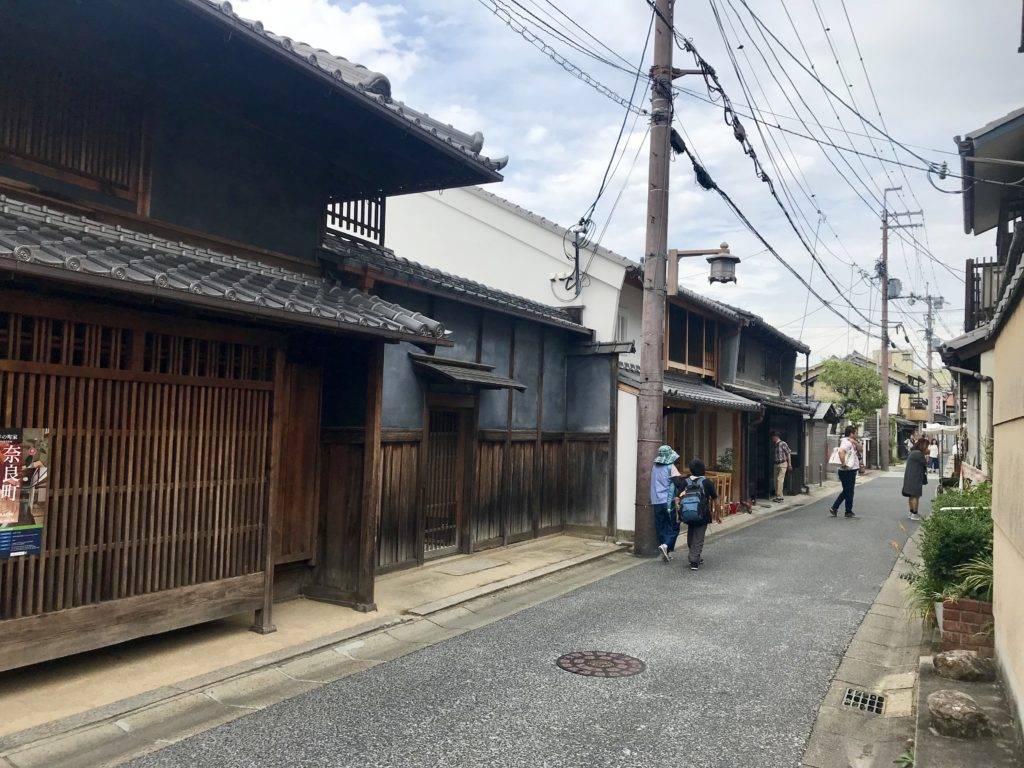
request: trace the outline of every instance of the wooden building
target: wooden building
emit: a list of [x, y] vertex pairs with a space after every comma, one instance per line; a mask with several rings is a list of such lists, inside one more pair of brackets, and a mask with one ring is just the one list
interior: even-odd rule
[[[680, 285], [677, 294], [667, 297], [664, 385], [664, 439], [681, 455], [680, 470], [690, 458], [702, 458], [720, 491], [721, 503], [745, 501], [747, 441], [751, 423], [758, 420], [764, 408], [756, 400], [724, 389], [729, 352], [745, 320], [732, 308]], [[640, 381], [637, 355], [626, 355], [619, 369], [619, 491], [617, 503], [618, 528], [625, 534], [633, 530], [636, 481], [637, 398]], [[628, 270], [619, 312], [633, 312], [623, 323], [627, 328], [640, 328], [639, 315], [642, 305], [642, 274], [638, 266]]]
[[[402, 341], [428, 353], [451, 346], [443, 323], [347, 283], [333, 250], [322, 247], [328, 229], [359, 238], [367, 251], [382, 247], [387, 195], [495, 181], [501, 164], [480, 155], [482, 139], [436, 122], [393, 100], [386, 77], [268, 31], [231, 13], [230, 4], [197, 0], [36, 0], [0, 8], [0, 339], [0, 422], [9, 441], [32, 438], [31, 488], [11, 491], [31, 515], [0, 520], [0, 669], [6, 669], [241, 612], [255, 611], [254, 629], [270, 632], [276, 573], [294, 589], [361, 607], [372, 606], [381, 475], [389, 456], [381, 444], [385, 346]], [[445, 410], [435, 420], [439, 440], [459, 440], [461, 434]], [[565, 335], [582, 335], [567, 322]]]
[[592, 332], [577, 323], [579, 309], [558, 309], [402, 258], [386, 250], [361, 248], [343, 240], [329, 239], [326, 250], [349, 281], [366, 287], [385, 300], [396, 302], [442, 324], [454, 344], [426, 352], [415, 342], [396, 344], [385, 349], [381, 439], [383, 486], [377, 554], [379, 572], [420, 564], [430, 558], [498, 546], [565, 530], [612, 534], [615, 385], [619, 351], [631, 345], [592, 343]]
[[770, 437], [771, 430], [777, 430], [793, 451], [793, 470], [787, 476], [785, 490], [786, 494], [797, 494], [803, 490], [807, 482], [804, 473], [805, 415], [811, 411], [809, 405], [792, 398], [797, 353], [808, 355], [811, 350], [805, 344], [782, 333], [758, 316], [736, 308], [742, 324], [740, 334], [730, 338], [725, 353], [724, 388], [763, 405], [763, 413], [759, 418], [748, 420], [745, 441], [743, 499], [773, 496], [773, 447]]

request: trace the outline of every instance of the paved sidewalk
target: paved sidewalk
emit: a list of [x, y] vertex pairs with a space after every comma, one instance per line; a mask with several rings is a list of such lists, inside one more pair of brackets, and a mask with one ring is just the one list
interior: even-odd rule
[[[821, 704], [803, 759], [802, 768], [891, 768], [912, 746], [915, 727], [914, 710], [919, 656], [926, 643], [923, 621], [906, 610], [906, 581], [901, 577], [912, 569], [902, 557], [896, 564], [875, 598], [846, 651], [830, 687]], [[880, 715], [844, 706], [845, 693], [850, 689], [885, 696], [884, 710]], [[911, 537], [902, 548], [903, 557], [913, 562], [919, 558], [917, 538]], [[905, 533], [916, 533], [919, 524], [906, 520], [899, 524]], [[897, 548], [899, 540], [891, 542]]]
[[[376, 588], [378, 612], [363, 613], [339, 606], [300, 598], [274, 605], [274, 619], [279, 631], [263, 636], [248, 631], [252, 615], [246, 614], [5, 673], [0, 678], [0, 753], [41, 733], [51, 734], [63, 728], [113, 716], [161, 700], [355, 636], [408, 620], [406, 613], [428, 602], [445, 599], [457, 604], [470, 590], [476, 596], [620, 551], [621, 547], [603, 541], [559, 534], [498, 549], [434, 561], [424, 566], [378, 577]], [[53, 722], [73, 718], [63, 725]]]

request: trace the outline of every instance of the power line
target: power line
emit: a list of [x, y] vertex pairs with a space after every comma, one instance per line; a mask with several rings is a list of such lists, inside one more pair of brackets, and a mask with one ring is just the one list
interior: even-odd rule
[[[850, 303], [849, 298], [844, 296], [842, 288], [834, 280], [807, 241], [776, 192], [773, 182], [761, 165], [756, 153], [748, 138], [745, 130], [733, 111], [728, 97], [713, 67], [701, 56], [692, 42], [688, 39], [684, 41], [686, 50], [693, 55], [698, 65], [702, 70], [709, 89], [713, 88], [722, 98], [725, 123], [733, 129], [734, 136], [741, 145], [754, 164], [756, 174], [768, 187], [770, 193], [803, 246], [814, 262], [818, 264], [825, 276], [836, 290], [837, 296], [847, 303], [864, 321], [870, 324], [870, 320]], [[712, 9], [724, 41], [738, 76], [742, 79], [736, 62], [732, 55], [717, 7], [712, 1]], [[813, 291], [812, 286], [801, 278], [809, 291]], [[786, 267], [792, 269], [787, 262]]]
[[[876, 213], [884, 207], [882, 200], [864, 181], [843, 154], [839, 153], [839, 158], [874, 200], [879, 209], [876, 209], [837, 165], [830, 154], [823, 149], [822, 154], [843, 180], [870, 210]], [[789, 83], [797, 97], [810, 114], [819, 129], [828, 135], [816, 113], [808, 103], [771, 46], [769, 40], [764, 31], [759, 28], [760, 35], [779, 69]], [[749, 40], [763, 60], [768, 71], [791, 108], [799, 115], [799, 110], [776, 75], [764, 52], [738, 14], [732, 0], [728, 0], [729, 4], [740, 23]], [[910, 239], [919, 245], [929, 257], [935, 260], [958, 279], [963, 280], [959, 273], [936, 257], [911, 234]], [[816, 136], [810, 135], [805, 137], [821, 145], [833, 145], [830, 141], [822, 141]], [[813, 134], [812, 129], [801, 116], [800, 120], [808, 134]], [[907, 235], [898, 230], [897, 235], [901, 241], [907, 242]], [[854, 154], [864, 154], [854, 149]], [[744, 0], [739, 0], [749, 9]], [[790, 56], [796, 57], [786, 49]], [[802, 68], [807, 69], [804, 65], [800, 64]]]
[[649, 115], [647, 110], [632, 105], [630, 101], [619, 94], [561, 54], [531, 30], [496, 0], [477, 0], [481, 5], [505, 23], [510, 29], [528, 42], [574, 77], [585, 83], [602, 95], [623, 107], [638, 114]]
[[[740, 221], [762, 244], [766, 249], [780, 263], [814, 296], [833, 313], [849, 324], [849, 319], [816, 291], [775, 249], [760, 232], [727, 193], [715, 182], [706, 169], [699, 161], [695, 153], [690, 150], [689, 146], [683, 143], [682, 150], [691, 161], [697, 181], [704, 189], [716, 191]], [[868, 329], [857, 329], [862, 333], [875, 338], [881, 338]]]

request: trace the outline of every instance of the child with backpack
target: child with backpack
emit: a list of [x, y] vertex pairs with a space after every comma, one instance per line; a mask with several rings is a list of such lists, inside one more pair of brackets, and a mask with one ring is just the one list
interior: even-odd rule
[[701, 556], [707, 528], [712, 520], [712, 502], [718, 498], [714, 483], [705, 476], [706, 470], [704, 462], [698, 458], [693, 458], [688, 465], [690, 475], [683, 484], [682, 491], [676, 500], [679, 522], [687, 525], [688, 560], [691, 570], [698, 570], [703, 560]]

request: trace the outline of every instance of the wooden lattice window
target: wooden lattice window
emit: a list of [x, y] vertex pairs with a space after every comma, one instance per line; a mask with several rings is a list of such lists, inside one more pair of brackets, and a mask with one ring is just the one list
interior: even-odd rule
[[263, 571], [273, 396], [273, 348], [250, 344], [157, 333], [141, 328], [121, 328], [99, 322], [0, 311], [0, 426], [50, 431], [48, 497], [40, 554], [0, 560], [0, 622], [253, 574]]
[[31, 171], [128, 199], [136, 199], [139, 177], [142, 118], [138, 101], [119, 90], [110, 82], [43, 65], [39, 61], [4, 57], [4, 75], [0, 80], [0, 161]]
[[339, 200], [333, 199], [328, 202], [326, 214], [326, 231], [350, 236], [379, 245], [384, 245], [386, 201], [383, 195], [369, 198], [350, 200]]
[[201, 339], [150, 332], [145, 332], [143, 349], [142, 370], [146, 372], [191, 377], [269, 382], [273, 380], [273, 351], [265, 347], [208, 339]]

